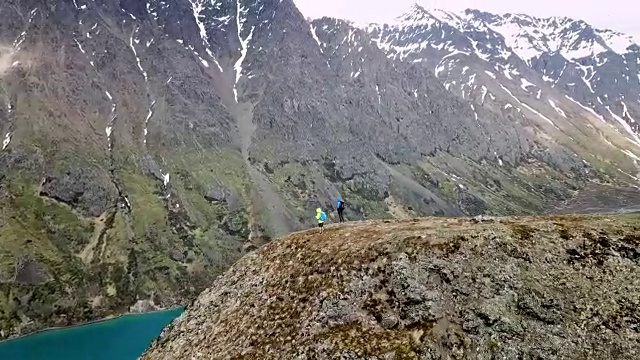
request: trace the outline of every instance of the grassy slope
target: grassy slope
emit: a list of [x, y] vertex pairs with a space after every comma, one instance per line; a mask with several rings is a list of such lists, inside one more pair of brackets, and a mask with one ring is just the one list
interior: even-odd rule
[[[248, 228], [243, 192], [246, 185], [240, 155], [231, 151], [219, 151], [204, 155], [184, 153], [166, 161], [174, 175], [172, 185], [173, 211], [169, 211], [157, 180], [143, 174], [135, 167], [123, 165], [116, 173], [131, 203], [132, 213], [113, 209], [97, 218], [85, 217], [65, 204], [40, 196], [36, 177], [16, 173], [4, 181], [5, 185], [0, 193], [3, 205], [0, 214], [0, 275], [0, 327], [3, 337], [28, 332], [50, 326], [84, 322], [122, 311], [140, 299], [151, 299], [162, 306], [184, 303], [197, 294], [242, 254], [242, 240], [221, 231], [223, 221], [237, 221], [240, 228]], [[40, 285], [17, 284], [12, 281], [17, 260], [25, 256], [32, 257], [45, 269], [51, 281]], [[205, 192], [213, 182], [233, 190], [238, 196], [239, 206], [233, 210], [223, 204], [212, 204], [203, 199]]]

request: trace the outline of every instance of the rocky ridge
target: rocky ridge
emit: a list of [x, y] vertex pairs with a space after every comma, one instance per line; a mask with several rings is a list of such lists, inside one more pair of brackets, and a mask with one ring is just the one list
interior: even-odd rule
[[395, 220], [359, 223], [330, 227], [321, 236], [315, 231], [297, 233], [275, 241], [241, 260], [211, 285], [185, 312], [168, 327], [141, 359], [227, 358], [260, 359], [429, 359], [455, 358], [634, 359], [640, 354], [640, 285], [636, 279], [640, 264], [640, 219], [637, 214], [618, 216], [568, 216], [521, 218], [476, 218]]
[[[393, 23], [368, 25], [364, 28], [389, 57], [397, 61], [426, 64], [449, 90], [470, 101], [477, 107], [489, 108], [514, 119], [528, 123], [551, 136], [555, 142], [563, 142], [596, 168], [613, 165], [597, 164], [597, 153], [608, 152], [628, 156], [616, 160], [612, 170], [636, 183], [639, 157], [638, 126], [640, 81], [638, 77], [638, 43], [633, 37], [610, 30], [597, 29], [583, 21], [566, 18], [538, 18], [522, 14], [510, 14], [498, 15], [470, 9], [461, 13], [427, 9], [416, 5]], [[601, 149], [593, 151], [595, 141]], [[588, 140], [580, 138], [588, 133]]]
[[[164, 307], [188, 303], [241, 256], [279, 236], [313, 225], [313, 209], [322, 205], [332, 218], [333, 199], [338, 193], [348, 200], [348, 220], [439, 215], [488, 215], [531, 214], [551, 211], [570, 201], [591, 183], [612, 190], [637, 184], [628, 138], [579, 106], [564, 109], [566, 121], [554, 109], [536, 110], [551, 122], [509, 99], [513, 109], [506, 109], [506, 92], [495, 83], [486, 96], [499, 99], [481, 107], [482, 88], [477, 85], [475, 99], [452, 92], [461, 84], [441, 81], [442, 72], [432, 72], [432, 64], [391, 57], [376, 34], [335, 19], [306, 20], [291, 0], [150, 0], [146, 1], [86, 0], [9, 0], [0, 4], [0, 291], [0, 338], [10, 337], [53, 326], [65, 326], [143, 308], [146, 303]], [[510, 82], [503, 85], [520, 99]]]

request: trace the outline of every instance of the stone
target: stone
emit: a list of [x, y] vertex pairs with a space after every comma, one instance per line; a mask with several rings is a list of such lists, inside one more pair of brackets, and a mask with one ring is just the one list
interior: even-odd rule
[[205, 196], [204, 196], [206, 200], [213, 202], [226, 202], [227, 200], [228, 195], [228, 191], [225, 189], [219, 186], [212, 186], [207, 192]]

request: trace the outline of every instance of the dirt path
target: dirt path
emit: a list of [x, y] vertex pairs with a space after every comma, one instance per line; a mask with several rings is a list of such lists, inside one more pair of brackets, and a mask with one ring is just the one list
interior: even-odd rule
[[[110, 220], [115, 214], [113, 210], [109, 209], [98, 218], [93, 221], [95, 225], [93, 234], [89, 243], [87, 244], [79, 255], [82, 261], [86, 264], [90, 264], [94, 257], [98, 246], [105, 233], [108, 228]], [[106, 239], [102, 245], [102, 249], [99, 254], [103, 254], [106, 246]]]

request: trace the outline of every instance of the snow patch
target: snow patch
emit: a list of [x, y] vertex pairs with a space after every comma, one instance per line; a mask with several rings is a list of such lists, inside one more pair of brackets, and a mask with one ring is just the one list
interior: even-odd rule
[[486, 87], [486, 86], [483, 85], [481, 88], [482, 92], [481, 100], [481, 104], [484, 104], [485, 102], [485, 98], [487, 94], [488, 90]]
[[611, 115], [631, 136], [640, 146], [640, 140], [629, 124], [623, 119], [611, 111], [610, 106], [604, 107], [608, 110]]
[[310, 24], [310, 30], [313, 38], [316, 42], [317, 43], [319, 48], [320, 48], [321, 54], [323, 51], [323, 46], [318, 37], [316, 31], [315, 26], [314, 28], [313, 24]]
[[501, 84], [500, 83], [501, 88], [515, 100], [521, 105], [538, 116], [552, 125], [557, 129], [559, 129], [554, 123], [553, 121], [548, 118], [525, 103], [521, 101], [516, 97], [505, 87]]
[[544, 75], [543, 76], [542, 75], [543, 81], [547, 82], [554, 83], [554, 79], [548, 76]]
[[138, 55], [135, 47], [134, 42], [133, 33], [130, 37], [130, 40], [129, 45], [136, 59], [137, 65], [143, 76], [146, 83], [148, 80], [148, 76], [146, 72], [142, 66], [141, 61]]
[[567, 117], [563, 110], [558, 107], [550, 98], [548, 101], [551, 106], [562, 116], [566, 118], [568, 118]]
[[554, 82], [552, 87], [554, 87], [556, 85], [563, 75], [567, 67], [567, 63], [565, 62], [564, 66], [556, 80]]
[[470, 86], [473, 84], [474, 84], [476, 78], [476, 74], [474, 74], [470, 76], [467, 85]]
[[635, 119], [632, 118], [628, 111], [627, 105], [626, 105], [624, 101], [622, 101], [623, 109], [623, 116], [624, 116], [632, 122], [632, 123], [636, 123]]
[[144, 129], [143, 131], [144, 135], [143, 141], [145, 145], [147, 144], [148, 126], [148, 124], [154, 112], [153, 108], [156, 102], [155, 100], [154, 100], [149, 107], [147, 117], [145, 118]]
[[489, 71], [485, 70], [485, 73], [491, 77], [491, 78], [496, 79], [496, 75], [493, 73]]
[[525, 91], [527, 91], [527, 88], [532, 86], [535, 87], [535, 84], [531, 83], [531, 82], [524, 78], [520, 78], [521, 82], [521, 86], [520, 87]]
[[75, 43], [78, 45], [79, 49], [82, 53], [86, 55], [86, 53], [82, 46], [78, 41], [78, 40], [74, 38]]
[[[224, 72], [213, 53], [210, 49], [211, 48], [206, 31], [206, 28], [201, 18], [201, 13], [204, 8], [204, 1], [200, 0], [190, 0], [192, 7], [193, 15], [200, 31], [200, 35], [205, 45], [207, 54], [210, 56], [220, 71], [220, 72]], [[211, 2], [213, 5], [214, 1], [212, 0]], [[150, 43], [148, 43], [147, 46], [148, 47]], [[237, 0], [238, 2], [241, 0]]]
[[623, 154], [624, 153], [635, 161], [640, 161], [640, 157], [639, 157], [630, 151], [628, 150], [622, 150]]
[[11, 132], [7, 132], [3, 141], [2, 150], [5, 150], [8, 146], [11, 140]]
[[234, 65], [234, 69], [236, 73], [235, 80], [234, 88], [233, 90], [236, 103], [238, 102], [238, 95], [237, 86], [240, 79], [242, 75], [242, 66], [245, 59], [247, 55], [249, 42], [252, 38], [255, 27], [252, 27], [248, 36], [244, 40], [241, 35], [246, 18], [243, 20], [241, 20], [241, 14], [248, 12], [248, 9], [243, 9], [240, 3], [240, 0], [236, 0], [237, 6], [236, 22], [237, 28], [237, 35], [239, 40], [241, 44], [241, 56]]
[[509, 72], [508, 69], [503, 69], [503, 72], [504, 76], [510, 80], [513, 80], [513, 78]]
[[[595, 93], [590, 82], [590, 80], [594, 77], [595, 73], [594, 69], [593, 71], [593, 66], [584, 66], [577, 63], [576, 64], [577, 67], [584, 72], [583, 76], [581, 77], [583, 81], [587, 86], [589, 89], [591, 93]], [[592, 76], [589, 76], [589, 72], [590, 74]]]
[[[444, 69], [444, 62], [449, 58], [459, 54], [468, 55], [470, 54], [467, 52], [455, 50], [454, 51], [444, 56], [436, 67], [435, 72], [436, 77], [438, 77], [439, 73], [443, 71]], [[450, 62], [450, 67], [451, 69], [452, 65]]]
[[603, 116], [595, 112], [596, 111], [592, 109], [583, 105], [577, 101], [567, 95], [565, 95], [565, 97], [579, 106], [585, 110], [591, 113], [602, 121], [605, 122], [606, 122]]

